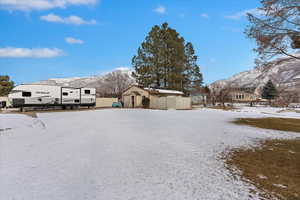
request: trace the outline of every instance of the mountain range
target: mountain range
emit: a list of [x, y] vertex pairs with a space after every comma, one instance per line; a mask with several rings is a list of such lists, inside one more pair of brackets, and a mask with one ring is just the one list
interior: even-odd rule
[[128, 75], [127, 77], [133, 81], [134, 81], [134, 78], [132, 76], [132, 71], [128, 69], [118, 69], [109, 73], [98, 75], [87, 77], [81, 77], [61, 78], [52, 78], [47, 80], [43, 80], [35, 83], [36, 84], [50, 85], [54, 85], [68, 87], [74, 87], [78, 88], [83, 87], [88, 87], [97, 88], [102, 86], [100, 85], [105, 85], [107, 79], [111, 73], [116, 72], [120, 72], [121, 74]]
[[[287, 88], [290, 91], [296, 92], [300, 92], [300, 60], [295, 58], [287, 57], [283, 57], [275, 60], [264, 65], [256, 67], [250, 70], [239, 73], [227, 79], [220, 80], [213, 83], [209, 86], [219, 85], [217, 86], [224, 86], [228, 84], [233, 84], [237, 87], [244, 88], [253, 88], [256, 94], [260, 94], [263, 87], [270, 79], [278, 86]], [[105, 84], [109, 73], [107, 74], [94, 76], [82, 78], [78, 77], [68, 78], [55, 78], [38, 82], [38, 84], [57, 85], [69, 87], [93, 87], [98, 88]], [[132, 82], [136, 82], [132, 76], [132, 71], [128, 69], [120, 69], [116, 70], [124, 74], [127, 74], [129, 78]], [[300, 53], [296, 56], [300, 57]]]
[[[211, 86], [217, 85], [224, 86], [230, 84], [234, 85], [235, 87], [244, 88], [253, 88], [256, 94], [260, 94], [263, 87], [270, 79], [278, 87], [283, 87], [290, 91], [295, 92], [300, 92], [300, 60], [295, 58], [287, 57], [282, 57], [275, 60], [264, 65], [256, 67], [253, 69], [236, 74], [231, 77], [227, 79], [217, 81], [211, 84]], [[300, 57], [300, 54], [296, 55]]]

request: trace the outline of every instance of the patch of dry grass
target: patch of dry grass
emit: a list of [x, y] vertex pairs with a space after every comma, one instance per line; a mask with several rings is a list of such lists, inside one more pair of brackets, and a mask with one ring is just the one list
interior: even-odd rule
[[234, 175], [241, 176], [246, 180], [253, 184], [260, 190], [262, 197], [269, 199], [273, 199], [277, 198], [281, 200], [300, 200], [300, 139], [296, 140], [270, 140], [262, 142], [260, 147], [252, 149], [238, 149], [234, 150], [226, 157], [226, 165], [232, 169], [238, 169], [241, 174], [237, 174], [233, 170]]
[[241, 118], [234, 121], [232, 122], [239, 125], [247, 125], [255, 127], [269, 129], [285, 131], [300, 132], [300, 119], [284, 118]]

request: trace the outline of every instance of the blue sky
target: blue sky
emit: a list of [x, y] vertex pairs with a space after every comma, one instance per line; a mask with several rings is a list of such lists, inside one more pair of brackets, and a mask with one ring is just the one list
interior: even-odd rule
[[193, 43], [199, 58], [198, 62], [204, 75], [205, 82], [209, 83], [216, 80], [226, 78], [238, 72], [252, 68], [256, 54], [252, 50], [255, 46], [254, 42], [246, 38], [243, 32], [247, 24], [245, 12], [254, 12], [259, 5], [259, 0], [143, 0], [132, 0], [128, 1], [120, 0], [16, 0], [0, 0], [0, 74], [9, 75], [17, 84], [31, 82], [53, 78], [94, 75], [104, 73], [120, 67], [130, 67], [132, 58], [140, 44], [144, 39], [152, 26], [167, 22], [181, 34], [186, 40]]

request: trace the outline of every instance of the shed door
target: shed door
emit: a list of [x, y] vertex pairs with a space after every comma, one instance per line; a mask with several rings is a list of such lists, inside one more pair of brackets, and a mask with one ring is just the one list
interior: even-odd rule
[[136, 107], [135, 106], [135, 96], [131, 96], [131, 100], [132, 108]]

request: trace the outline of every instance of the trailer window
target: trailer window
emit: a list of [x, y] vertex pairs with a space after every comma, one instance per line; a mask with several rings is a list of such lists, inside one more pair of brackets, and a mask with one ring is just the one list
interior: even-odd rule
[[90, 94], [90, 90], [85, 90], [84, 93], [86, 94]]
[[64, 96], [68, 96], [68, 93], [67, 92], [63, 92], [62, 95]]
[[22, 97], [31, 97], [31, 92], [22, 92]]

